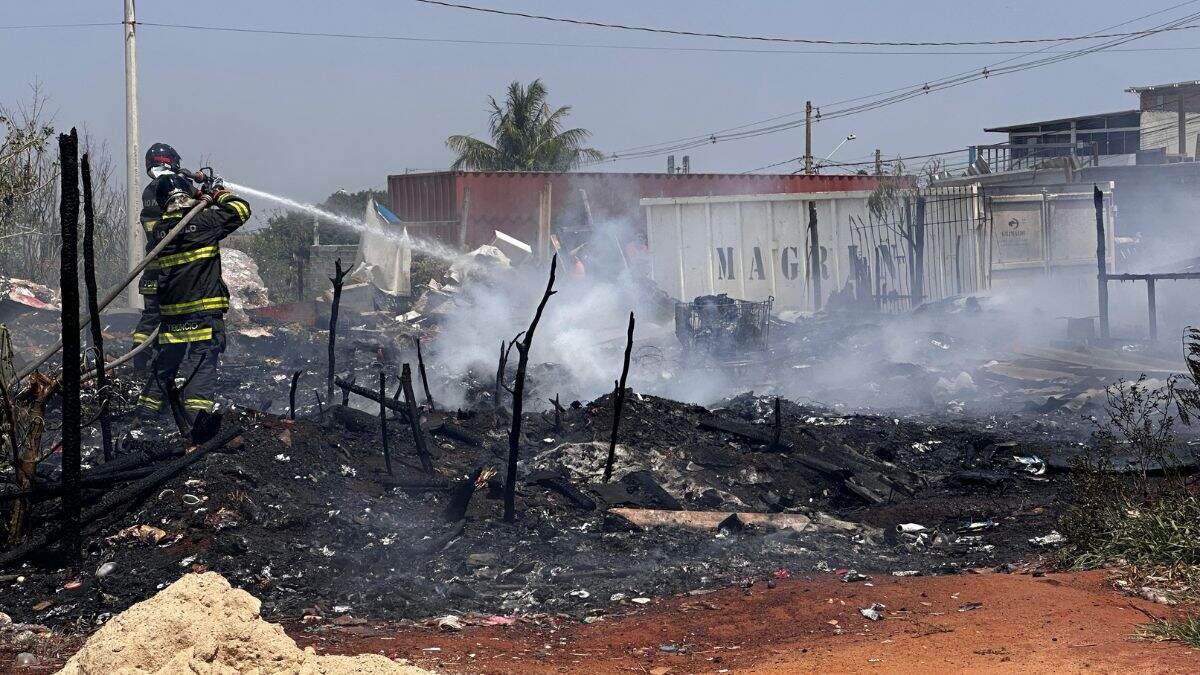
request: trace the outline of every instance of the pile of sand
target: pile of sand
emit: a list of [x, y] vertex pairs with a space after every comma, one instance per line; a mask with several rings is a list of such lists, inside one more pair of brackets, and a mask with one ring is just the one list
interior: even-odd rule
[[202, 574], [189, 574], [146, 601], [134, 605], [103, 625], [59, 673], [74, 675], [237, 675], [241, 674], [354, 675], [420, 675], [428, 672], [394, 662], [383, 656], [370, 653], [354, 657], [317, 655], [310, 648], [302, 651], [280, 626], [261, 619], [259, 600], [243, 590], [235, 589], [219, 574], [210, 572]]

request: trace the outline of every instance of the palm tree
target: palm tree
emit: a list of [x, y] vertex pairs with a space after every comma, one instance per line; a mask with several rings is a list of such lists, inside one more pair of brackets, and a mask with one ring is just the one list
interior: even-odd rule
[[489, 97], [491, 109], [489, 123], [492, 144], [467, 135], [452, 135], [447, 140], [447, 146], [458, 155], [450, 170], [514, 171], [567, 171], [587, 162], [603, 160], [605, 156], [601, 151], [583, 146], [590, 135], [589, 131], [578, 128], [563, 130], [562, 126], [571, 109], [567, 105], [552, 110], [546, 102], [547, 90], [538, 78], [525, 87], [515, 81], [509, 85], [503, 108], [493, 97]]

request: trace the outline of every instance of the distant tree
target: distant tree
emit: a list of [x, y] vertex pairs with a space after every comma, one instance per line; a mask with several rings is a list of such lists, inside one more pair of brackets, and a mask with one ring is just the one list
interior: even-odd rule
[[[28, 99], [16, 102], [0, 100], [0, 277], [16, 277], [58, 287], [61, 226], [59, 220], [59, 169], [56, 149], [50, 141], [55, 130], [50, 110], [54, 108], [48, 96], [35, 84]], [[90, 154], [96, 224], [96, 247], [98, 280], [101, 288], [111, 287], [123, 277], [126, 266], [125, 192], [121, 168], [105, 145], [96, 141], [83, 129], [80, 151]]]
[[[304, 299], [299, 295], [312, 296], [320, 289], [302, 289], [301, 284], [309, 259], [309, 247], [314, 243], [314, 215], [292, 211], [280, 211], [269, 216], [265, 227], [230, 238], [230, 247], [242, 249], [254, 259], [259, 268], [259, 272], [274, 302]], [[363, 190], [353, 193], [339, 191], [331, 195], [319, 206], [326, 211], [357, 220], [362, 220], [369, 198], [387, 204], [386, 192], [378, 190]], [[316, 218], [317, 233], [322, 244], [357, 244], [358, 232], [327, 218]]]
[[503, 107], [493, 97], [489, 97], [491, 144], [468, 135], [452, 135], [447, 140], [447, 145], [458, 157], [451, 166], [451, 170], [473, 170], [496, 171], [514, 170], [535, 171], [567, 171], [589, 161], [597, 161], [606, 157], [602, 152], [584, 145], [591, 133], [582, 128], [562, 129], [571, 109], [569, 105], [553, 109], [546, 102], [548, 89], [536, 79], [526, 87], [515, 81], [509, 85]]

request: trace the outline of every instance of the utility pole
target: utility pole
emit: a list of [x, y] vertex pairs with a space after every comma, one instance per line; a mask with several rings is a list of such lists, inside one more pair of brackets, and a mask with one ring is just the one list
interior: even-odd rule
[[[124, 34], [125, 60], [127, 171], [127, 270], [132, 271], [143, 257], [145, 236], [140, 223], [141, 200], [140, 195], [140, 169], [137, 92], [136, 56], [135, 35], [136, 29], [135, 0], [124, 0]], [[140, 308], [144, 305], [136, 283], [127, 287], [127, 297], [131, 308]]]
[[880, 149], [876, 148], [874, 152], [875, 174], [877, 176], [882, 176], [882, 168], [881, 153]]
[[811, 127], [812, 121], [812, 106], [811, 101], [806, 101], [805, 116], [805, 142], [804, 165], [804, 172], [807, 176], [812, 174], [812, 131]]

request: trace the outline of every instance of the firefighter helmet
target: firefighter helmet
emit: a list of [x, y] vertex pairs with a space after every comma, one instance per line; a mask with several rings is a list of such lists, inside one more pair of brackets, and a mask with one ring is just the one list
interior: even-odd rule
[[164, 143], [154, 143], [147, 151], [145, 158], [146, 169], [149, 174], [153, 167], [165, 166], [168, 167], [173, 171], [178, 171], [181, 163], [181, 158], [177, 151], [171, 146]]

